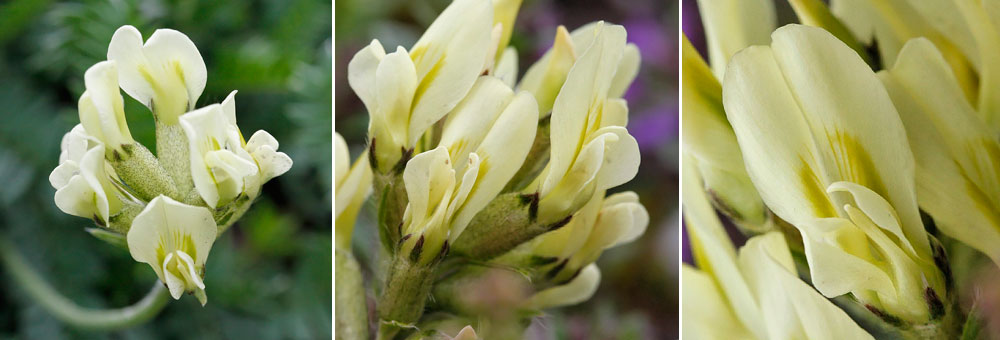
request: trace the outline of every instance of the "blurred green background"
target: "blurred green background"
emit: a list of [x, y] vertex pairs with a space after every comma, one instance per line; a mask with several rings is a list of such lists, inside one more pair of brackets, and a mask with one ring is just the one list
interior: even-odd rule
[[[75, 105], [83, 89], [83, 74], [88, 67], [106, 58], [106, 48], [115, 29], [124, 24], [134, 25], [148, 38], [156, 28], [174, 28], [188, 35], [198, 47], [208, 67], [208, 85], [197, 106], [220, 102], [230, 90], [237, 90], [237, 117], [244, 136], [265, 128], [281, 142], [281, 149], [296, 162], [290, 171], [265, 185], [263, 195], [242, 220], [217, 240], [207, 263], [206, 281], [209, 303], [204, 308], [188, 295], [170, 303], [158, 317], [141, 327], [113, 333], [85, 332], [66, 327], [31, 301], [0, 267], [0, 339], [85, 339], [218, 338], [241, 339], [307, 338], [326, 339], [332, 334], [331, 155], [331, 3], [327, 0], [195, 1], [185, 0], [95, 0], [82, 1], [0, 0], [0, 202], [0, 232], [11, 238], [33, 266], [62, 293], [84, 307], [121, 307], [138, 301], [158, 279], [148, 265], [134, 262], [128, 252], [99, 241], [83, 231], [93, 222], [61, 213], [53, 203], [54, 189], [48, 184], [48, 174], [58, 163], [60, 137], [79, 122]], [[126, 96], [126, 115], [133, 135], [149, 148], [154, 146], [152, 117], [146, 109]]]
[[[677, 337], [677, 291], [678, 235], [676, 210], [678, 193], [677, 156], [678, 145], [677, 70], [678, 5], [676, 1], [652, 0], [524, 0], [515, 25], [512, 45], [518, 49], [520, 75], [551, 46], [558, 25], [564, 25], [571, 30], [592, 21], [603, 20], [626, 26], [628, 41], [637, 44], [642, 56], [642, 65], [638, 77], [624, 97], [629, 101], [630, 116], [627, 129], [639, 141], [642, 158], [639, 174], [632, 181], [611, 191], [635, 190], [650, 214], [650, 224], [645, 234], [636, 242], [606, 251], [598, 262], [602, 273], [602, 281], [595, 296], [583, 304], [562, 308], [536, 319], [525, 335], [527, 339], [668, 339]], [[336, 129], [349, 144], [353, 158], [363, 151], [369, 118], [363, 105], [347, 84], [347, 64], [356, 52], [376, 38], [389, 50], [398, 45], [410, 47], [450, 1], [446, 0], [335, 0], [335, 84]], [[373, 204], [369, 200], [356, 225], [353, 249], [368, 279], [370, 275], [377, 242]], [[373, 305], [373, 293], [369, 290], [369, 307]]]

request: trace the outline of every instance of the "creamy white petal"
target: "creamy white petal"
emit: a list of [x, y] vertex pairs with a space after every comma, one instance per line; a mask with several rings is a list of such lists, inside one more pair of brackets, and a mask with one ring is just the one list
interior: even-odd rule
[[[538, 102], [540, 116], [548, 116], [569, 71], [574, 64], [577, 58], [573, 40], [564, 26], [558, 26], [553, 45], [550, 50], [537, 61], [529, 67], [519, 85], [518, 89], [532, 93]], [[592, 33], [592, 28], [588, 32]]]
[[730, 58], [746, 46], [767, 44], [770, 40], [770, 34], [775, 29], [777, 20], [773, 2], [768, 0], [699, 0], [698, 5], [705, 31], [709, 59], [713, 72], [717, 78], [723, 78]]
[[446, 209], [448, 202], [444, 197], [449, 195], [456, 182], [455, 175], [447, 149], [443, 147], [438, 148], [418, 154], [409, 161], [403, 173], [403, 179], [409, 202], [407, 209], [411, 220], [418, 223], [427, 220], [435, 210], [442, 206]]
[[[241, 135], [238, 128], [230, 123], [220, 104], [213, 104], [180, 116], [180, 123], [188, 139], [192, 177], [197, 191], [208, 206], [213, 208], [234, 198], [243, 191], [245, 178], [259, 173], [255, 160], [242, 144]], [[256, 145], [259, 141], [252, 138]]]
[[172, 75], [180, 78], [181, 82], [187, 90], [187, 110], [192, 110], [206, 85], [207, 77], [207, 71], [205, 63], [197, 48], [187, 35], [172, 29], [157, 29], [146, 42], [143, 49], [152, 67], [160, 67]]
[[596, 265], [592, 264], [584, 268], [579, 275], [568, 283], [541, 291], [532, 296], [526, 304], [529, 308], [541, 310], [541, 309], [574, 305], [580, 303], [589, 299], [596, 291], [600, 281], [600, 271]]
[[596, 26], [595, 32], [597, 36], [593, 43], [580, 57], [571, 69], [554, 104], [550, 128], [551, 140], [551, 153], [548, 177], [543, 184], [541, 192], [543, 196], [570, 169], [577, 154], [583, 148], [584, 137], [591, 128], [588, 123], [606, 99], [611, 80], [621, 56], [625, 43], [625, 29], [617, 25], [601, 25]]
[[88, 69], [85, 74], [85, 85], [87, 89], [80, 99], [80, 120], [87, 132], [101, 140], [109, 147], [119, 150], [122, 144], [130, 144], [134, 142], [129, 130], [124, 113], [123, 99], [119, 92], [118, 81], [118, 73], [114, 61], [104, 61], [96, 64]]
[[685, 302], [682, 306], [682, 338], [687, 339], [753, 339], [754, 335], [738, 320], [711, 276], [707, 273], [696, 269], [686, 264], [681, 264], [681, 293]]
[[468, 96], [462, 100], [448, 116], [445, 122], [440, 141], [438, 145], [446, 147], [455, 163], [455, 168], [461, 172], [467, 161], [467, 155], [478, 148], [503, 111], [511, 102], [514, 96], [513, 91], [500, 80], [492, 76], [482, 76], [471, 89]]
[[[410, 114], [415, 92], [417, 88], [417, 72], [409, 54], [402, 47], [398, 47], [396, 51], [385, 56], [379, 64], [375, 72], [375, 84], [374, 97], [376, 104], [376, 110], [369, 113], [380, 115], [392, 136], [393, 140], [397, 142], [407, 142], [411, 147], [422, 132], [413, 130]], [[376, 134], [376, 138], [383, 136]]]
[[761, 302], [762, 311], [768, 315], [765, 319], [770, 339], [874, 339], [870, 335], [854, 322], [845, 312], [818, 293], [810, 286], [799, 279], [788, 247], [782, 234], [776, 232], [772, 232], [764, 235], [752, 238], [739, 251], [740, 266]]
[[357, 52], [348, 64], [348, 81], [349, 85], [362, 101], [365, 105], [370, 115], [377, 112], [376, 99], [376, 71], [381, 61], [386, 55], [381, 43], [375, 38], [369, 45]]
[[[768, 206], [777, 214], [793, 224], [810, 216], [829, 217], [844, 214], [840, 210], [844, 197], [835, 195], [826, 201], [824, 190], [829, 183], [845, 180], [868, 187], [888, 200], [899, 215], [904, 233], [922, 258], [930, 260], [930, 248], [915, 204], [913, 160], [902, 124], [883, 86], [856, 53], [826, 31], [813, 27], [790, 25], [778, 29], [773, 36], [772, 47], [749, 48], [733, 58], [732, 77], [727, 72], [723, 93], [727, 114], [739, 140], [750, 175]], [[766, 135], [763, 131], [786, 131], [781, 134]]]
[[408, 145], [412, 145], [424, 131], [450, 111], [466, 94], [480, 74], [489, 49], [493, 18], [493, 9], [489, 1], [469, 0], [455, 0], [435, 20], [410, 50], [419, 80], [409, 123], [411, 134]]
[[[737, 263], [736, 251], [710, 203], [706, 194], [701, 188], [701, 181], [692, 163], [684, 161], [682, 172], [682, 198], [684, 217], [684, 223], [690, 239], [692, 252], [700, 270], [711, 273], [718, 288], [730, 307], [735, 317], [758, 339], [766, 339], [764, 317], [748, 283], [742, 275]], [[686, 154], [684, 160], [691, 159]]]
[[608, 189], [623, 184], [631, 180], [637, 174], [640, 162], [640, 155], [637, 141], [628, 132], [624, 127], [616, 126], [609, 126], [598, 130], [594, 133], [600, 136], [611, 134], [615, 135], [614, 141], [607, 144], [604, 153], [603, 162], [597, 174], [597, 190]]
[[334, 178], [335, 188], [340, 188], [343, 181], [346, 177], [351, 166], [351, 162], [348, 148], [346, 142], [340, 134], [335, 132], [334, 149], [334, 165], [335, 169], [334, 174], [335, 174]]
[[127, 94], [141, 103], [148, 106], [154, 95], [152, 85], [143, 75], [142, 68], [149, 68], [149, 63], [143, 51], [143, 39], [141, 34], [134, 26], [126, 25], [117, 29], [111, 39], [108, 49], [107, 57], [116, 63], [119, 69], [119, 80], [121, 87]]
[[516, 49], [513, 47], [507, 47], [502, 53], [494, 68], [493, 75], [501, 80], [509, 87], [513, 88], [517, 82], [518, 70], [518, 57]]
[[609, 90], [608, 96], [612, 98], [618, 98], [622, 97], [640, 71], [641, 55], [636, 45], [632, 43], [628, 43], [625, 47], [622, 58], [616, 72]]
[[519, 92], [510, 102], [496, 120], [475, 152], [480, 157], [479, 174], [476, 185], [472, 190], [462, 208], [457, 214], [453, 225], [452, 242], [456, 239], [479, 210], [485, 207], [501, 191], [520, 168], [528, 154], [535, 138], [537, 123], [537, 105], [533, 97], [528, 92]]
[[578, 251], [588, 239], [600, 212], [604, 201], [604, 191], [594, 193], [590, 200], [574, 213], [569, 222], [561, 228], [543, 234], [535, 238], [532, 242], [532, 253], [539, 256], [558, 258], [567, 258]]
[[217, 235], [217, 229], [211, 213], [207, 208], [187, 205], [176, 201], [165, 196], [159, 196], [151, 201], [140, 214], [136, 216], [126, 237], [130, 253], [136, 261], [149, 264], [157, 273], [161, 280], [167, 280], [161, 267], [165, 262], [165, 256], [176, 251], [182, 251], [192, 258], [196, 269], [203, 267]]
[[258, 165], [261, 184], [286, 172], [292, 167], [293, 163], [292, 159], [286, 154], [282, 152], [278, 152], [278, 142], [274, 137], [264, 130], [257, 130], [251, 137], [247, 143], [246, 149]]
[[927, 39], [913, 39], [905, 45], [892, 69], [878, 73], [899, 111], [917, 162], [917, 185], [919, 205], [933, 217], [941, 231], [989, 255], [995, 262], [1000, 263], [1000, 216], [993, 207], [1000, 201], [1000, 179], [996, 175], [1000, 169], [997, 165], [1000, 158], [1000, 146], [991, 130], [965, 99], [957, 80], [936, 47]]

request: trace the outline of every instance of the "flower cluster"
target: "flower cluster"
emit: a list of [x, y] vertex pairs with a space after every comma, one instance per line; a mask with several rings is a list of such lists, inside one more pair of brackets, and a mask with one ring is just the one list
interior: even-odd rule
[[[245, 140], [236, 123], [235, 90], [221, 103], [195, 109], [195, 105], [206, 85], [207, 75], [205, 63], [193, 42], [185, 34], [169, 29], [156, 30], [144, 43], [139, 31], [131, 26], [123, 26], [114, 33], [108, 49], [108, 60], [99, 62], [87, 70], [84, 77], [86, 90], [80, 97], [78, 109], [81, 123], [63, 137], [59, 166], [50, 175], [57, 206], [65, 213], [94, 220], [102, 237], [124, 240], [133, 258], [150, 265], [176, 300], [185, 292], [194, 294], [203, 305], [207, 302], [203, 279], [205, 263], [215, 239], [245, 213], [267, 181], [286, 172], [293, 161], [278, 149], [278, 141], [261, 129]], [[127, 125], [122, 91], [148, 108], [156, 120], [156, 154], [134, 140]]]
[[[378, 274], [383, 282], [377, 304], [381, 335], [390, 338], [401, 329], [421, 327], [425, 307], [462, 315], [469, 303], [458, 296], [464, 284], [486, 274], [484, 267], [505, 266], [529, 274], [532, 294], [512, 303], [514, 309], [533, 310], [585, 301], [596, 288], [600, 275], [594, 263], [604, 249], [633, 240], [643, 233], [649, 218], [635, 193], [627, 192], [606, 196], [607, 190], [631, 180], [639, 169], [639, 150], [635, 139], [626, 131], [628, 104], [621, 97], [638, 72], [639, 54], [634, 44], [627, 44], [623, 26], [594, 21], [571, 32], [559, 26], [551, 49], [532, 66], [518, 83], [517, 50], [508, 44], [520, 0], [455, 0], [443, 11], [411, 49], [400, 47], [387, 54], [378, 39], [357, 53], [348, 65], [348, 81], [369, 112], [368, 150], [350, 167], [346, 144], [338, 135], [336, 188], [338, 248], [349, 250], [351, 232], [360, 204], [369, 192], [374, 198], [386, 270]], [[436, 304], [425, 306], [431, 296]]]
[[[1000, 265], [1000, 145], [997, 132], [1000, 74], [989, 61], [1000, 56], [1000, 35], [997, 6], [987, 1], [831, 1], [829, 8], [821, 1], [789, 0], [802, 23], [775, 29], [774, 8], [770, 1], [727, 2], [699, 0], [705, 21], [711, 68], [685, 38], [683, 50], [685, 217], [699, 268], [684, 270], [685, 327], [692, 335], [767, 339], [871, 337], [834, 305], [799, 287], [813, 287], [826, 298], [843, 297], [861, 308], [845, 309], [864, 325], [881, 324], [904, 338], [953, 338], [958, 336], [965, 313], [959, 310], [946, 248], [972, 247]], [[733, 249], [706, 202], [710, 202], [752, 237], [734, 263]], [[810, 283], [797, 280], [788, 252], [804, 256]], [[769, 291], [776, 282], [787, 290], [776, 295]], [[751, 255], [762, 248], [770, 252], [767, 258]], [[757, 282], [765, 274], [767, 283]]]

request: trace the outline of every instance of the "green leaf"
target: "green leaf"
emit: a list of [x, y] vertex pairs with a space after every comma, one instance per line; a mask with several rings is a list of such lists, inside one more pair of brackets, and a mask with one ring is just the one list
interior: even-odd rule
[[96, 238], [106, 242], [112, 245], [128, 251], [127, 241], [126, 240], [125, 235], [112, 231], [103, 229], [95, 228], [84, 228], [87, 232]]

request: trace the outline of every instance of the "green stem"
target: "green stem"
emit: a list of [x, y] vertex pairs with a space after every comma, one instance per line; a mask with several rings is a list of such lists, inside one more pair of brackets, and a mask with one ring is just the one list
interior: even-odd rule
[[114, 330], [130, 327], [148, 321], [162, 310], [169, 300], [167, 291], [161, 284], [156, 283], [143, 299], [133, 305], [115, 309], [95, 309], [80, 307], [57, 291], [36, 272], [29, 265], [23, 256], [16, 251], [12, 242], [4, 236], [0, 234], [0, 259], [16, 282], [21, 285], [25, 292], [54, 317], [66, 323], [75, 327], [93, 330]]

